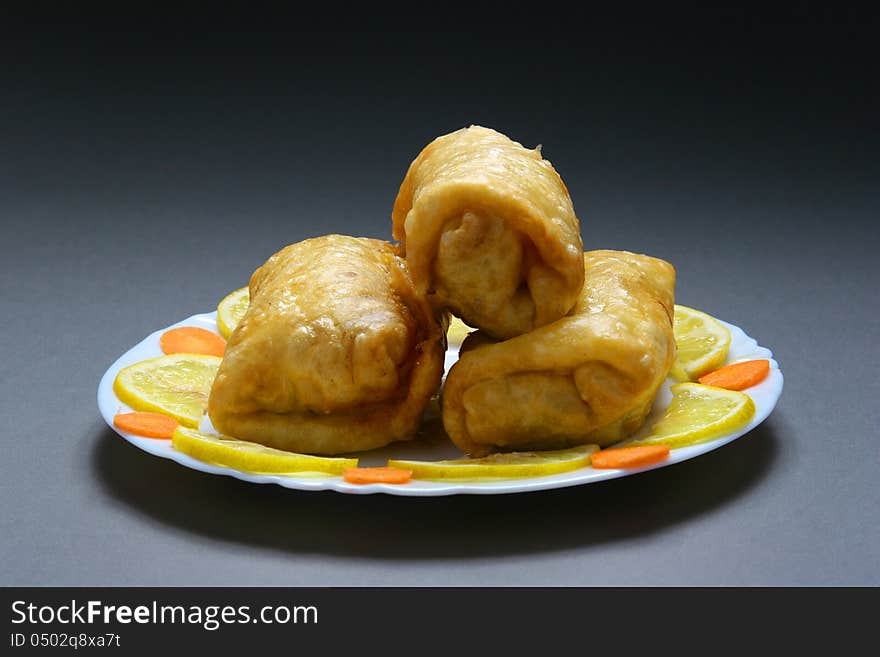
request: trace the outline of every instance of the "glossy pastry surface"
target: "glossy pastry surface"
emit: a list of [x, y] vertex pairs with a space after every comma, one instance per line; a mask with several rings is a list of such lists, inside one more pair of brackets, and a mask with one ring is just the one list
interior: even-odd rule
[[497, 449], [548, 449], [588, 443], [607, 445], [626, 437], [640, 427], [675, 358], [673, 327], [675, 270], [668, 262], [643, 255], [608, 250], [583, 253], [587, 281], [573, 310], [565, 317], [526, 334], [498, 343], [480, 332], [471, 335], [462, 346], [462, 354], [447, 376], [442, 402], [444, 425], [452, 440], [464, 451], [476, 457]]
[[410, 166], [396, 199], [392, 216], [394, 237], [403, 243], [410, 272], [419, 291], [427, 294], [434, 305], [446, 308], [466, 322], [499, 339], [511, 338], [561, 318], [574, 306], [584, 280], [580, 226], [565, 185], [553, 166], [541, 156], [540, 149], [527, 149], [497, 131], [473, 125], [438, 138], [426, 146]]
[[445, 348], [444, 322], [422, 296], [416, 294], [404, 262], [390, 243], [372, 239], [330, 235], [292, 244], [275, 254], [251, 276], [249, 309], [231, 336], [209, 399], [209, 414], [214, 427], [224, 434], [291, 451], [316, 454], [336, 454], [368, 449], [414, 437], [427, 402], [440, 386]]

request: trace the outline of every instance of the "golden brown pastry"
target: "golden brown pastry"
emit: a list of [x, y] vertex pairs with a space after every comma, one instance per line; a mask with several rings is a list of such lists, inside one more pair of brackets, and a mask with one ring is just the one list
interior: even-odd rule
[[499, 339], [511, 338], [561, 318], [574, 306], [584, 280], [580, 228], [567, 189], [549, 161], [543, 159], [539, 149], [529, 150], [492, 129], [472, 126], [435, 139], [413, 161], [400, 188], [392, 214], [394, 237], [404, 244], [408, 267], [419, 293], [428, 294], [433, 304], [450, 310], [469, 324]]
[[330, 234], [294, 244], [273, 255], [250, 278], [250, 307], [230, 338], [209, 398], [208, 412], [213, 425], [221, 433], [290, 451], [327, 455], [370, 449], [414, 437], [428, 400], [437, 392], [443, 372], [445, 348], [445, 322], [414, 289], [403, 260], [388, 242]]
[[675, 358], [673, 327], [675, 270], [669, 263], [652, 257], [620, 251], [590, 251], [583, 255], [587, 283], [570, 315], [534, 331], [503, 342], [493, 342], [476, 332], [465, 341], [460, 358], [447, 376], [442, 401], [444, 427], [457, 446], [475, 457], [496, 449], [548, 449], [591, 443], [605, 446], [626, 437], [640, 427]]

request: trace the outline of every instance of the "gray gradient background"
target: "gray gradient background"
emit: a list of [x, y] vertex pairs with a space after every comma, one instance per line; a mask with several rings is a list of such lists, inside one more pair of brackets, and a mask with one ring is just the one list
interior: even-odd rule
[[[821, 21], [710, 21], [669, 34], [646, 24], [611, 29], [599, 22], [572, 39], [541, 38], [551, 27], [530, 24], [488, 35], [292, 35], [264, 25], [170, 28], [159, 20], [125, 30], [58, 20], [5, 35], [0, 111], [0, 220], [2, 224], [2, 332], [0, 585], [801, 585], [880, 584], [880, 496], [878, 492], [878, 206], [877, 67], [851, 24], [831, 30]], [[677, 300], [735, 323], [774, 351], [787, 380], [781, 402], [768, 421], [747, 437], [698, 459], [643, 475], [572, 489], [516, 496], [415, 499], [299, 492], [202, 474], [141, 453], [104, 426], [94, 402], [99, 377], [114, 359], [150, 332], [194, 313], [208, 311], [280, 245], [330, 231], [389, 238], [391, 204], [408, 163], [430, 138], [471, 123], [493, 126], [529, 146], [540, 143], [571, 189], [587, 248], [623, 248], [667, 258], [678, 270]]]

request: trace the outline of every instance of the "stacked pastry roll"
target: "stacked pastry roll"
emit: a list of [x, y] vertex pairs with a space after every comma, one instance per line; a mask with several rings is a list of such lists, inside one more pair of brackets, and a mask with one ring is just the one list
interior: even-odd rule
[[447, 308], [471, 326], [476, 326], [499, 340], [514, 337], [561, 318], [574, 306], [584, 282], [583, 252], [579, 223], [566, 187], [551, 163], [542, 158], [539, 149], [530, 150], [491, 129], [474, 126], [438, 138], [426, 147], [411, 164], [398, 193], [392, 213], [393, 236], [404, 245], [407, 263], [418, 292], [427, 295], [433, 305]]
[[250, 308], [231, 336], [210, 394], [208, 410], [213, 426], [222, 433], [290, 451], [327, 455], [366, 450], [414, 437], [429, 399], [438, 391], [444, 369], [446, 318], [415, 291], [404, 262], [390, 243], [372, 239], [330, 235], [292, 244], [275, 254], [250, 277]]
[[586, 282], [571, 313], [555, 322], [506, 341], [489, 340], [477, 333], [465, 340], [459, 361], [452, 367], [445, 384], [442, 409], [445, 428], [455, 444], [470, 455], [483, 455], [496, 448], [507, 450], [559, 448], [584, 443], [611, 445], [639, 429], [674, 361], [675, 347], [672, 325], [675, 273], [670, 264], [652, 257], [619, 251], [593, 251], [583, 254]]
[[393, 209], [393, 235], [403, 243], [414, 284], [437, 307], [445, 308], [479, 331], [464, 343], [460, 357], [447, 376], [442, 399], [443, 423], [450, 438], [464, 451], [477, 457], [495, 449], [546, 449], [586, 443], [606, 445], [629, 435], [641, 425], [674, 360], [675, 346], [672, 328], [675, 274], [670, 264], [647, 256], [611, 251], [583, 252], [578, 219], [564, 182], [538, 149], [529, 150], [494, 130], [473, 126], [439, 138], [427, 146], [409, 167]]
[[415, 436], [427, 404], [440, 388], [444, 364], [446, 316], [451, 312], [479, 330], [468, 338], [442, 392], [443, 423], [452, 441], [469, 455], [481, 455], [494, 450], [543, 449], [586, 443], [609, 444], [639, 428], [672, 364], [675, 348], [672, 330], [675, 272], [669, 263], [647, 256], [615, 251], [583, 251], [578, 218], [563, 180], [538, 149], [528, 149], [493, 130], [472, 126], [435, 139], [413, 161], [402, 182], [392, 212], [393, 235], [401, 244], [331, 234], [292, 245], [273, 255], [250, 279], [250, 309], [231, 336], [209, 399], [209, 416], [218, 431], [278, 448], [317, 454], [335, 454], [369, 449]]

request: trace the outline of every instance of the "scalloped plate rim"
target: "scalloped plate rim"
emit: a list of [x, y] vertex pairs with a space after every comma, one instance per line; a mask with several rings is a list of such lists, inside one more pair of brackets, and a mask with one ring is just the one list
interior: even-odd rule
[[[741, 429], [714, 440], [673, 450], [667, 460], [647, 467], [627, 470], [599, 470], [589, 467], [561, 474], [533, 478], [505, 479], [489, 482], [441, 482], [416, 480], [404, 485], [379, 484], [357, 485], [346, 482], [339, 475], [319, 478], [255, 474], [199, 461], [171, 448], [171, 441], [145, 438], [122, 431], [113, 425], [113, 415], [129, 408], [118, 399], [113, 391], [113, 382], [120, 369], [135, 362], [162, 355], [159, 345], [159, 336], [167, 330], [180, 326], [199, 326], [217, 332], [216, 311], [193, 315], [172, 325], [157, 330], [129, 349], [108, 367], [98, 386], [97, 402], [102, 416], [109, 427], [134, 446], [152, 455], [171, 460], [185, 467], [207, 473], [229, 476], [252, 483], [280, 485], [287, 488], [306, 491], [329, 490], [349, 494], [369, 494], [382, 493], [405, 496], [439, 496], [461, 494], [505, 494], [536, 491], [583, 485], [633, 475], [683, 462], [719, 448], [745, 435], [765, 420], [774, 409], [783, 389], [784, 377], [770, 350], [761, 346], [737, 326], [719, 319], [732, 333], [728, 363], [754, 358], [770, 359], [771, 371], [767, 380], [747, 391], [756, 403], [756, 413], [750, 422]], [[669, 400], [668, 387], [671, 381], [666, 380], [651, 415], [661, 412]], [[451, 349], [447, 353], [447, 363], [455, 360], [456, 354]]]

